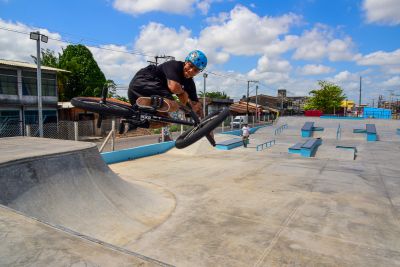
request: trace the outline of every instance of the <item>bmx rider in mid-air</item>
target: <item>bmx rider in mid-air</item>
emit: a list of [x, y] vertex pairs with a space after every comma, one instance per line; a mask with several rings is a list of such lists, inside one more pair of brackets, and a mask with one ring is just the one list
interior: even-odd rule
[[[157, 66], [151, 65], [141, 69], [135, 74], [129, 85], [128, 94], [129, 100], [132, 105], [136, 105], [140, 107], [156, 107], [157, 111], [167, 116], [168, 112], [173, 112], [178, 110], [179, 104], [173, 99], [173, 93], [178, 97], [181, 103], [185, 105], [189, 103], [196, 114], [200, 117], [204, 117], [202, 110], [202, 106], [198, 99], [196, 88], [193, 78], [195, 76], [205, 69], [207, 65], [207, 57], [202, 51], [194, 50], [188, 54], [184, 62], [173, 60], [168, 61]], [[155, 122], [151, 122], [150, 128], [158, 128], [166, 125], [165, 123]]]

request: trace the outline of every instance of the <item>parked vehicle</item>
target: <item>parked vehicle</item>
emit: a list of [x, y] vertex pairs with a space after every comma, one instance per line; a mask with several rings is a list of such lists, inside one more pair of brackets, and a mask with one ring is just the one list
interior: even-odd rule
[[231, 127], [234, 128], [241, 128], [243, 124], [247, 124], [248, 122], [247, 116], [236, 116], [231, 123]]

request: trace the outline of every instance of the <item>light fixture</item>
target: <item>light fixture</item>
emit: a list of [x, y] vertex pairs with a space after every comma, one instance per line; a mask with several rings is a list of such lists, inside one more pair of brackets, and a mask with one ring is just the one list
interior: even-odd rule
[[41, 41], [45, 43], [49, 42], [48, 41], [48, 36], [44, 35], [41, 35]]
[[30, 35], [30, 39], [37, 40], [35, 41], [39, 40], [39, 35], [41, 35], [37, 32], [31, 32]]

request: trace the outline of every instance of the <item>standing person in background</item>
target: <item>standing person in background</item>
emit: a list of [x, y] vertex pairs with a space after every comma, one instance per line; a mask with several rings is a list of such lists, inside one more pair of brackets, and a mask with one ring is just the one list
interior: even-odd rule
[[249, 129], [248, 124], [244, 124], [244, 126], [242, 128], [242, 137], [243, 145], [246, 149], [247, 147], [247, 145], [250, 134], [250, 127]]

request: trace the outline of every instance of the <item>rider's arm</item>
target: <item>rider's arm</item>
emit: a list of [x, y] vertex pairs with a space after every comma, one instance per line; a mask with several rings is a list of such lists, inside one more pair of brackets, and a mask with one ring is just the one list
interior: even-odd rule
[[181, 85], [177, 82], [172, 80], [168, 80], [168, 87], [170, 91], [174, 94], [178, 95], [183, 93], [184, 91]]
[[187, 93], [185, 92], [184, 92], [180, 94], [177, 94], [178, 99], [179, 97], [180, 102], [184, 104], [185, 105], [188, 103], [189, 99], [189, 97]]
[[203, 107], [201, 103], [202, 102], [195, 101], [191, 101], [191, 105], [193, 110], [199, 117], [203, 118], [204, 116], [203, 111]]

